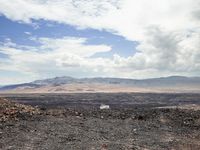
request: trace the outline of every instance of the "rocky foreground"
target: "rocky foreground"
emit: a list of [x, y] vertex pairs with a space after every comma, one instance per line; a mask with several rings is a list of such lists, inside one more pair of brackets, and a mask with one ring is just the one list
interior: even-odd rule
[[39, 108], [26, 105], [16, 103], [12, 102], [11, 102], [6, 99], [1, 98], [0, 101], [0, 122], [4, 122], [12, 120], [14, 121], [14, 120], [16, 121], [24, 118], [27, 117], [27, 118], [35, 115], [40, 114]]
[[182, 150], [200, 150], [200, 113], [199, 109], [185, 108], [169, 108], [157, 108], [113, 109], [103, 110], [92, 108], [94, 109], [72, 108], [41, 108], [24, 105], [11, 102], [5, 99], [0, 99], [0, 149], [5, 150], [29, 150], [27, 149], [36, 150], [64, 150], [62, 149], [73, 150], [118, 150], [148, 149], [163, 150], [167, 149]]

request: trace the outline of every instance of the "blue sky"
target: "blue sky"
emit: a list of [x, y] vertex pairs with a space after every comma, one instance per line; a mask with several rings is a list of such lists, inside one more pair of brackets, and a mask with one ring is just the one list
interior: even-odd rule
[[200, 8], [200, 0], [147, 0], [109, 0], [88, 0], [75, 0], [71, 1], [67, 0], [59, 0], [55, 1], [49, 0], [16, 0], [10, 1], [0, 0], [0, 85], [28, 82], [38, 79], [48, 78], [58, 76], [89, 77], [95, 77], [99, 76], [106, 77], [137, 78], [137, 79], [176, 75], [191, 76], [200, 76], [200, 20], [199, 16]]
[[[38, 46], [38, 43], [30, 39], [32, 37], [38, 37], [61, 38], [66, 36], [77, 37], [83, 37], [88, 39], [86, 44], [91, 45], [97, 45], [104, 44], [112, 46], [112, 50], [108, 52], [101, 52], [94, 55], [93, 57], [113, 57], [114, 53], [124, 57], [127, 57], [134, 54], [135, 52], [135, 47], [137, 46], [137, 42], [133, 41], [130, 41], [121, 36], [113, 34], [104, 30], [101, 31], [93, 29], [77, 29], [76, 27], [69, 25], [56, 23], [56, 22], [41, 20], [34, 20], [32, 25], [28, 24], [26, 24], [14, 21], [8, 19], [3, 16], [0, 16], [0, 21], [1, 25], [0, 32], [0, 41], [5, 43], [6, 39], [9, 39], [17, 44], [22, 45]], [[3, 53], [2, 55], [1, 53], [0, 57], [4, 57]]]

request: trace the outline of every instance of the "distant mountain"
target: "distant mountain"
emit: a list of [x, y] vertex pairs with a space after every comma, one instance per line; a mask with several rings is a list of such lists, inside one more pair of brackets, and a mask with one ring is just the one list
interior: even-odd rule
[[58, 77], [42, 80], [38, 80], [28, 83], [12, 85], [0, 87], [0, 92], [13, 92], [41, 93], [43, 92], [48, 93], [52, 93], [56, 92], [57, 93], [62, 92], [60, 93], [79, 92], [193, 92], [200, 93], [200, 77], [193, 77], [175, 76], [156, 78], [146, 79], [136, 80], [138, 79], [115, 78], [103, 78], [99, 77], [95, 78], [76, 78], [64, 76], [62, 77]]
[[41, 80], [37, 80], [33, 82], [31, 82], [31, 84], [44, 85], [58, 85], [72, 83], [77, 81], [79, 79], [71, 78], [73, 77], [64, 76], [62, 77], [58, 77], [47, 79]]

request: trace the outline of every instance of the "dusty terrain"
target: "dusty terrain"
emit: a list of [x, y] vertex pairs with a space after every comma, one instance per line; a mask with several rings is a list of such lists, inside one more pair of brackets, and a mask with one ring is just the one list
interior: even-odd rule
[[200, 93], [200, 77], [195, 77], [173, 76], [157, 78], [141, 79], [118, 78], [104, 78], [100, 77], [92, 78], [76, 78], [64, 76], [62, 77], [58, 77], [40, 80], [33, 81], [33, 82], [4, 86], [0, 87], [0, 93], [27, 93], [84, 93], [113, 93], [126, 92], [159, 93]]
[[198, 86], [192, 86], [186, 85], [188, 86], [160, 87], [142, 87], [131, 85], [121, 85], [100, 83], [86, 84], [73, 83], [73, 84], [54, 85], [47, 85], [35, 88], [36, 87], [33, 87], [25, 86], [10, 90], [5, 90], [1, 91], [0, 89], [0, 93], [11, 93], [15, 94], [26, 93], [28, 94], [33, 93], [59, 93], [89, 93], [112, 93], [127, 92], [151, 93], [199, 93], [200, 91], [200, 87]]
[[[41, 149], [47, 150], [78, 149], [110, 150], [152, 149], [159, 149], [196, 150], [200, 149], [200, 94], [140, 94], [124, 93], [112, 94], [100, 93], [96, 94], [39, 94], [5, 95], [0, 95], [8, 100], [1, 98], [0, 103], [1, 107], [0, 116], [0, 149], [8, 149], [12, 150], [21, 149], [25, 150], [30, 149], [36, 150]], [[110, 105], [110, 110], [100, 110], [99, 107], [101, 103]]]

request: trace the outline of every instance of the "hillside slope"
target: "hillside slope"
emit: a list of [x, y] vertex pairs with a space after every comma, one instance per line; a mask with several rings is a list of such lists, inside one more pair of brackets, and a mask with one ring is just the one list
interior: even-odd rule
[[3, 93], [66, 93], [87, 92], [187, 92], [200, 93], [200, 77], [190, 77], [174, 76], [158, 78], [147, 79], [139, 80], [134, 79], [116, 78], [75, 78], [69, 77], [63, 76], [65, 77], [59, 77], [48, 79], [42, 80], [38, 80], [28, 83], [19, 84], [15, 85], [11, 85], [0, 87], [0, 92]]

